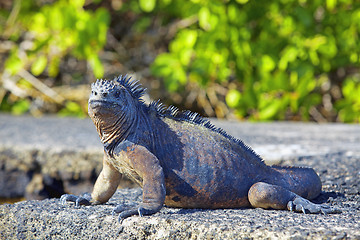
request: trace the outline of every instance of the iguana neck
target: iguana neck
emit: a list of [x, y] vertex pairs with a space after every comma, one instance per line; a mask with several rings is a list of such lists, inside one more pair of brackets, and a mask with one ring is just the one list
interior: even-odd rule
[[124, 141], [135, 128], [137, 121], [137, 115], [132, 116], [128, 116], [125, 114], [119, 114], [111, 118], [102, 119], [95, 124], [102, 143], [103, 143], [104, 147], [109, 154], [112, 155], [114, 149], [120, 142]]

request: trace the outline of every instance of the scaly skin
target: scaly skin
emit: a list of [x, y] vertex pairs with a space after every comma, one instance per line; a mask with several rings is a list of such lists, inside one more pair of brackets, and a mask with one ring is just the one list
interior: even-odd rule
[[334, 213], [340, 211], [325, 206], [312, 203], [305, 199], [313, 199], [321, 193], [321, 181], [313, 169], [307, 168], [283, 167], [271, 167], [264, 164], [260, 157], [241, 141], [230, 136], [222, 130], [215, 127], [195, 113], [188, 112], [180, 112], [174, 107], [165, 108], [160, 102], [154, 102], [147, 106], [140, 99], [144, 92], [140, 85], [126, 77], [120, 77], [111, 81], [98, 80], [92, 87], [92, 93], [89, 99], [89, 114], [96, 127], [104, 147], [103, 168], [96, 182], [90, 200], [88, 196], [78, 197], [71, 195], [65, 195], [61, 197], [62, 202], [73, 201], [78, 204], [98, 204], [106, 202], [114, 194], [123, 174], [139, 184], [143, 189], [143, 201], [138, 207], [127, 209], [122, 206], [115, 207], [114, 212], [119, 213], [119, 220], [135, 214], [146, 215], [158, 212], [164, 204], [170, 207], [193, 208], [223, 208], [254, 207], [278, 209], [315, 213]]

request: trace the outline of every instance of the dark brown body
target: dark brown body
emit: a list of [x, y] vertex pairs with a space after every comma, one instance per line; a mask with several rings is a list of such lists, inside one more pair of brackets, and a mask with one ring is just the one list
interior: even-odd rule
[[[247, 147], [234, 142], [228, 139], [219, 133], [189, 122], [182, 122], [165, 118], [160, 119], [153, 116], [149, 122], [155, 129], [157, 125], [156, 138], [151, 142], [141, 142], [142, 136], [137, 134], [138, 145], [142, 145], [157, 158], [164, 173], [166, 190], [165, 205], [171, 207], [194, 208], [234, 208], [251, 206], [248, 197], [249, 190], [258, 181], [280, 186], [308, 199], [314, 199], [321, 191], [321, 182], [314, 170], [307, 168], [289, 168], [271, 167], [264, 164], [260, 158]], [[142, 179], [135, 171], [129, 174], [129, 165], [125, 170], [121, 165], [125, 156], [131, 153], [131, 148], [126, 150], [114, 151], [117, 153], [111, 161], [116, 168], [143, 186]]]
[[[103, 169], [96, 182], [91, 197], [91, 203], [96, 204], [106, 202], [115, 192], [123, 174], [137, 182], [143, 189], [143, 202], [136, 208], [124, 209], [121, 205], [113, 211], [120, 213], [120, 219], [136, 214], [144, 215], [158, 212], [164, 204], [170, 207], [197, 208], [234, 208], [247, 206], [278, 209], [286, 209], [298, 211], [315, 213], [324, 212], [329, 213], [334, 211], [325, 206], [313, 204], [306, 199], [314, 199], [321, 191], [321, 182], [314, 170], [307, 168], [292, 168], [270, 167], [264, 164], [260, 157], [255, 153], [240, 140], [234, 138], [196, 114], [188, 111], [182, 113], [173, 107], [165, 108], [160, 102], [154, 102], [149, 105], [144, 104], [140, 99], [144, 91], [137, 82], [132, 81], [125, 76], [111, 81], [99, 80], [92, 85], [92, 93], [89, 100], [89, 116], [92, 118], [104, 147]], [[63, 195], [61, 201], [72, 201], [90, 203], [89, 198], [70, 195]]]

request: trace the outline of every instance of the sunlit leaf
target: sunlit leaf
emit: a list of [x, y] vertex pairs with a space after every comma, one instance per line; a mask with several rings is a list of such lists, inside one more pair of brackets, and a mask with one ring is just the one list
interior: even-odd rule
[[40, 75], [45, 69], [47, 65], [47, 57], [43, 55], [39, 55], [33, 63], [31, 67], [31, 72], [36, 76]]
[[86, 116], [81, 107], [78, 103], [72, 101], [68, 101], [63, 109], [61, 109], [58, 113], [58, 115], [63, 117], [67, 116], [84, 117]]
[[273, 59], [268, 55], [264, 55], [261, 60], [262, 64], [262, 70], [265, 72], [269, 72], [275, 69], [276, 65]]
[[156, 4], [156, 0], [139, 0], [139, 5], [141, 9], [145, 12], [150, 12], [154, 10]]
[[181, 63], [185, 66], [189, 64], [192, 56], [193, 54], [193, 50], [191, 49], [182, 49], [184, 50], [180, 51], [179, 55], [180, 55], [179, 59]]
[[283, 50], [281, 54], [282, 54], [281, 58], [279, 62], [279, 67], [281, 70], [285, 70], [288, 66], [288, 63], [291, 62], [295, 61], [298, 55], [298, 51], [295, 47], [289, 46]]
[[337, 1], [338, 0], [326, 0], [326, 5], [327, 9], [331, 11], [332, 10], [336, 7]]
[[11, 110], [12, 114], [19, 115], [26, 113], [29, 110], [30, 106], [30, 102], [28, 100], [24, 99], [18, 101], [13, 105]]
[[226, 102], [228, 106], [232, 108], [236, 108], [239, 104], [241, 98], [241, 94], [238, 90], [234, 89], [230, 89], [232, 90], [229, 90], [226, 96]]
[[59, 71], [59, 67], [61, 60], [59, 56], [53, 56], [50, 60], [49, 64], [48, 65], [48, 72], [49, 76], [54, 77], [56, 77], [57, 76]]
[[206, 30], [210, 29], [211, 25], [210, 27], [210, 12], [208, 8], [204, 7], [202, 8], [201, 8], [198, 14], [199, 19], [199, 23], [200, 27], [204, 29], [205, 30]]
[[85, 0], [71, 0], [69, 1], [74, 7], [78, 8], [82, 8], [84, 6], [85, 2]]
[[250, 0], [237, 0], [235, 1], [241, 4], [245, 4]]
[[304, 42], [304, 46], [309, 48], [313, 50], [315, 50], [319, 49], [320, 46], [326, 44], [327, 40], [328, 39], [324, 36], [320, 35], [316, 35], [316, 36], [309, 38], [307, 38]]
[[93, 72], [96, 78], [102, 78], [104, 75], [104, 68], [98, 56], [96, 55], [91, 55], [88, 59], [89, 62], [93, 70]]
[[22, 67], [23, 69], [24, 64], [21, 59], [17, 56], [17, 51], [15, 51], [11, 53], [10, 57], [6, 60], [5, 64], [5, 68], [11, 75], [16, 74]]
[[273, 99], [265, 106], [267, 107], [262, 108], [259, 112], [259, 118], [262, 120], [267, 120], [273, 118], [277, 113], [281, 107], [282, 106], [282, 102], [281, 99]]

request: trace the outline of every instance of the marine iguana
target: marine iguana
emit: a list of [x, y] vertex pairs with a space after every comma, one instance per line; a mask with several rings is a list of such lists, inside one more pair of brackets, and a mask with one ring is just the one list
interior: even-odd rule
[[268, 166], [254, 151], [240, 140], [233, 137], [221, 129], [216, 127], [196, 113], [188, 111], [180, 111], [174, 106], [166, 107], [158, 100], [147, 105], [141, 98], [146, 90], [139, 83], [126, 75], [116, 78], [112, 81], [98, 80], [90, 86], [92, 90], [88, 104], [88, 112], [95, 125], [104, 147], [103, 168], [96, 181], [91, 195], [78, 196], [66, 194], [61, 197], [61, 202], [72, 201], [79, 205], [100, 204], [108, 201], [115, 192], [123, 174], [139, 184], [143, 189], [143, 202], [137, 207], [125, 208], [119, 204], [112, 212], [119, 213], [119, 221], [134, 214], [149, 215], [157, 212], [164, 206], [186, 208], [226, 208], [255, 207], [287, 210], [308, 213], [334, 213], [340, 211], [325, 205], [315, 204], [309, 201], [320, 194], [322, 186], [320, 179], [314, 170], [309, 168]]

